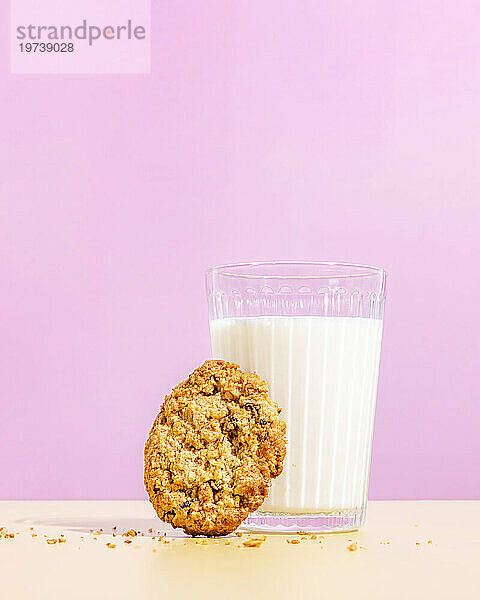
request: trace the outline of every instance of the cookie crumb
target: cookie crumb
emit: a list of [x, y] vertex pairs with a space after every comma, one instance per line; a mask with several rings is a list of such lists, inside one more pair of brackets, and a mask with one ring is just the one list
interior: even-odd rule
[[106, 543], [106, 546], [109, 548], [116, 548], [116, 545], [112, 543]]
[[245, 547], [253, 548], [254, 547], [259, 547], [262, 543], [262, 541], [261, 540], [251, 539], [246, 541], [241, 544]]
[[47, 539], [47, 544], [52, 545], [57, 543], [57, 539]]
[[300, 542], [300, 540], [296, 539], [294, 539], [289, 543], [294, 544], [299, 544]]
[[137, 536], [137, 532], [135, 530], [131, 529], [121, 534], [124, 536], [128, 536], [133, 537]]
[[349, 550], [351, 552], [356, 552], [358, 549], [357, 542], [354, 542], [347, 546], [347, 550]]
[[123, 543], [127, 544], [131, 544], [132, 542], [133, 541], [128, 539], [123, 541], [125, 542]]

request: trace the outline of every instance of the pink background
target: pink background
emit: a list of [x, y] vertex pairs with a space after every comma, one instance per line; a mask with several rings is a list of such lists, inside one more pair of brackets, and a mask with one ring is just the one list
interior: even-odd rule
[[240, 0], [195, 2], [178, 0], [152, 3], [152, 75], [9, 75], [8, 35], [0, 37], [0, 229], [0, 326], [2, 341], [0, 392], [0, 498], [142, 498], [142, 444], [162, 398], [175, 383], [210, 354], [203, 273], [207, 266], [233, 261], [281, 258], [355, 261], [384, 266], [390, 273], [370, 490], [371, 498], [480, 498], [479, 372], [480, 330], [478, 259], [480, 251], [480, 9], [477, 2], [396, 2]]

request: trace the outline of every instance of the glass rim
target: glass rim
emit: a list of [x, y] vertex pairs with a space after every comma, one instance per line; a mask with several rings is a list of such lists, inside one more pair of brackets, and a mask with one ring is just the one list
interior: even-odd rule
[[[261, 261], [234, 263], [220, 265], [208, 268], [206, 271], [206, 277], [216, 274], [223, 276], [236, 278], [259, 279], [279, 279], [283, 280], [300, 279], [346, 279], [358, 277], [381, 276], [383, 280], [387, 274], [386, 270], [381, 267], [345, 262], [315, 261], [306, 261], [285, 260], [281, 261]], [[233, 269], [249, 267], [260, 267], [285, 266], [293, 266], [330, 267], [349, 268], [364, 271], [359, 273], [316, 274], [308, 275], [252, 274], [228, 272], [229, 269]]]

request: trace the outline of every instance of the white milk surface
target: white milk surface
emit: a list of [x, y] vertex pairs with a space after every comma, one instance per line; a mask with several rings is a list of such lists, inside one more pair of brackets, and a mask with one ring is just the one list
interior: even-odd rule
[[283, 409], [281, 415], [287, 422], [288, 447], [283, 472], [273, 483], [268, 497], [261, 508], [261, 512], [304, 513], [320, 513], [360, 507], [366, 502], [382, 330], [382, 320], [368, 318], [300, 316], [288, 317], [270, 317], [234, 318], [215, 320], [210, 322], [213, 357], [235, 362], [244, 370], [257, 373], [268, 381], [271, 398]]

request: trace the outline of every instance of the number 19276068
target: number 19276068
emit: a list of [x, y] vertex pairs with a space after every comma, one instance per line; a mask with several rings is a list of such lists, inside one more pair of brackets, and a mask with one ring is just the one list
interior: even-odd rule
[[42, 53], [47, 52], [74, 52], [74, 43], [60, 42], [31, 42], [23, 43], [23, 42], [19, 44], [20, 52], [38, 52]]

